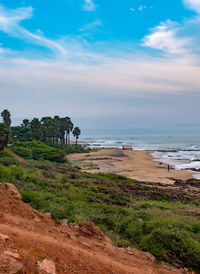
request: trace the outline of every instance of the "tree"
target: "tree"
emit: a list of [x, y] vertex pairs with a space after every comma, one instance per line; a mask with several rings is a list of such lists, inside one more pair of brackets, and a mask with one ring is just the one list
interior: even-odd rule
[[66, 121], [67, 121], [66, 124], [67, 124], [66, 131], [66, 143], [67, 145], [67, 140], [68, 138], [68, 143], [70, 146], [70, 133], [73, 129], [74, 126], [71, 120], [71, 118], [67, 117], [65, 117]]
[[29, 127], [21, 126], [17, 126], [15, 127], [11, 127], [11, 132], [13, 137], [13, 141], [30, 141], [31, 139], [31, 129]]
[[26, 127], [26, 128], [30, 127], [30, 121], [28, 119], [24, 119], [22, 124], [21, 125], [22, 127]]
[[75, 127], [72, 133], [73, 133], [73, 135], [76, 139], [76, 144], [77, 146], [77, 141], [79, 137], [80, 133], [81, 135], [81, 129], [80, 131], [79, 127]]
[[5, 124], [4, 123], [0, 123], [0, 151], [2, 151], [7, 145], [10, 139], [10, 132], [9, 127]]
[[6, 109], [1, 113], [1, 115], [3, 119], [3, 123], [9, 127], [10, 127], [11, 123], [11, 116], [10, 112]]
[[31, 130], [31, 136], [33, 140], [41, 141], [42, 137], [42, 125], [38, 118], [34, 118], [31, 122], [30, 124]]

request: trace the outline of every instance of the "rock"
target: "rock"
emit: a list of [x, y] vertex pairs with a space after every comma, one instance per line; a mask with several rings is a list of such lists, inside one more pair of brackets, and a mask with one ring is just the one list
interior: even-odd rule
[[92, 245], [86, 242], [80, 241], [79, 242], [80, 244], [90, 249], [92, 248]]
[[54, 262], [50, 260], [44, 259], [43, 261], [39, 262], [38, 263], [40, 273], [39, 271], [39, 273], [52, 274], [56, 274], [56, 270]]
[[183, 262], [177, 259], [171, 264], [175, 267], [178, 268], [183, 268], [184, 267]]
[[47, 213], [44, 213], [45, 215], [51, 218], [52, 216], [53, 215], [49, 212], [45, 212]]
[[86, 235], [92, 237], [97, 238], [103, 240], [108, 240], [102, 231], [91, 222], [83, 222], [78, 224], [78, 229], [76, 230], [82, 233], [86, 236]]
[[8, 237], [10, 236], [6, 235], [0, 233], [0, 240], [5, 241], [6, 241], [10, 238]]
[[22, 196], [21, 195], [18, 191], [16, 187], [12, 184], [4, 183], [6, 184], [1, 184], [0, 183], [1, 187], [6, 188], [6, 191], [10, 193], [15, 199], [22, 200]]
[[15, 259], [19, 259], [19, 257], [20, 257], [18, 253], [15, 253], [11, 251], [6, 250], [8, 251], [4, 251], [4, 254], [11, 257]]
[[1, 254], [0, 257], [0, 273], [2, 274], [6, 273], [6, 274], [10, 273], [8, 274], [23, 274], [23, 272], [22, 268], [23, 268], [22, 264], [15, 259], [4, 254]]

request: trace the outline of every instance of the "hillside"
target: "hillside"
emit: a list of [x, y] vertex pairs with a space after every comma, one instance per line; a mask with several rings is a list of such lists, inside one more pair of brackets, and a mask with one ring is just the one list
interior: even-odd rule
[[133, 273], [137, 274], [148, 273], [187, 273], [187, 271], [180, 270], [172, 268], [169, 269], [164, 263], [156, 263], [154, 257], [150, 254], [141, 252], [131, 248], [118, 248], [111, 245], [109, 239], [96, 227], [91, 223], [81, 223], [77, 226], [71, 225], [67, 225], [63, 222], [55, 222], [46, 214], [40, 213], [21, 201], [21, 196], [13, 185], [7, 184], [0, 184], [0, 273], [83, 273]]
[[[80, 171], [80, 167], [74, 166], [67, 160], [63, 163], [48, 161], [41, 158], [37, 160], [29, 159], [25, 161], [9, 151], [2, 151], [0, 155], [0, 183], [7, 183], [15, 185], [22, 196], [24, 204], [20, 201], [13, 206], [13, 201], [6, 204], [6, 191], [2, 192], [1, 206], [2, 216], [11, 211], [9, 226], [14, 223], [18, 214], [17, 224], [21, 230], [24, 226], [28, 231], [32, 229], [45, 237], [49, 235], [60, 239], [60, 235], [53, 234], [55, 229], [48, 228], [47, 221], [57, 229], [61, 227], [67, 231], [60, 234], [70, 233], [70, 239], [76, 242], [80, 240], [78, 232], [80, 223], [93, 223], [96, 227], [91, 227], [96, 231], [97, 227], [109, 238], [112, 245], [112, 250], [117, 250], [118, 254], [131, 252], [136, 255], [143, 256], [140, 251], [151, 253], [156, 258], [157, 262], [163, 261], [167, 267], [180, 269], [187, 268], [199, 274], [200, 266], [200, 225], [199, 221], [200, 211], [200, 181], [196, 180], [183, 181], [174, 179], [174, 184], [165, 184], [150, 182], [143, 182], [128, 178], [121, 175], [100, 173], [94, 174], [85, 171], [85, 165]], [[52, 256], [45, 254], [45, 250], [39, 249], [33, 256], [40, 258]], [[96, 252], [95, 246], [90, 238], [89, 244], [83, 240], [87, 248]], [[30, 211], [26, 214], [27, 207], [40, 217], [41, 224]], [[111, 246], [107, 242], [106, 247], [109, 255]], [[50, 150], [45, 148], [44, 156], [48, 157], [47, 150], [51, 154]], [[36, 244], [35, 246], [43, 247], [43, 244]], [[8, 221], [4, 218], [2, 224]], [[62, 251], [56, 251], [57, 255]], [[105, 246], [102, 252], [106, 251]], [[25, 222], [25, 226], [21, 225]]]

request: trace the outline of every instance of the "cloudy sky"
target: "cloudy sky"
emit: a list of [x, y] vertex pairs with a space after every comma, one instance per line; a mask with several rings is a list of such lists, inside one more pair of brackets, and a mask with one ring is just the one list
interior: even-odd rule
[[200, 110], [200, 0], [114, 0], [23, 0], [0, 0], [0, 109], [8, 108], [12, 114], [14, 124], [19, 123], [25, 116], [29, 118], [54, 115], [69, 116], [86, 131], [95, 128], [102, 132], [107, 129], [128, 130], [134, 126], [138, 127], [165, 126], [180, 124], [199, 124]]

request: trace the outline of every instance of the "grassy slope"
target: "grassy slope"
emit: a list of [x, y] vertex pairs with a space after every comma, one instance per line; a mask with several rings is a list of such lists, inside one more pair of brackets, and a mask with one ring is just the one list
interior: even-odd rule
[[[25, 166], [18, 163], [14, 166], [6, 166], [0, 163], [0, 182], [11, 182], [15, 184], [23, 195], [23, 200], [31, 204], [34, 208], [44, 212], [51, 212], [54, 219], [66, 219], [70, 222], [76, 223], [89, 220], [93, 222], [101, 228], [113, 241], [117, 246], [131, 246], [145, 251], [149, 251], [158, 258], [175, 265], [182, 265], [200, 270], [200, 224], [196, 216], [184, 216], [180, 214], [178, 210], [200, 209], [199, 201], [178, 202], [180, 201], [172, 202], [167, 201], [166, 196], [161, 194], [155, 198], [148, 198], [149, 188], [125, 177], [112, 174], [94, 174], [82, 173], [77, 169], [68, 164], [53, 163], [46, 161], [29, 161]], [[5, 157], [0, 155], [1, 161]]]

